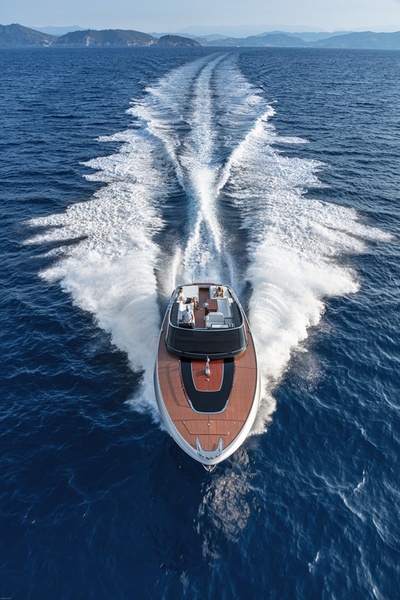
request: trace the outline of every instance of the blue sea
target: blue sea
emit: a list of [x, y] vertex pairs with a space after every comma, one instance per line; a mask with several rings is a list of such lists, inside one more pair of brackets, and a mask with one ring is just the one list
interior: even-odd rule
[[[400, 431], [399, 281], [400, 187], [400, 52], [296, 49], [140, 48], [0, 49], [1, 347], [0, 460], [0, 597], [14, 600], [147, 599], [393, 600], [399, 597], [400, 566], [399, 471]], [[176, 285], [206, 278], [232, 284], [247, 311], [255, 338], [264, 394], [253, 431], [240, 449], [211, 473], [183, 453], [164, 430], [156, 406], [152, 378], [159, 328], [170, 294]]]

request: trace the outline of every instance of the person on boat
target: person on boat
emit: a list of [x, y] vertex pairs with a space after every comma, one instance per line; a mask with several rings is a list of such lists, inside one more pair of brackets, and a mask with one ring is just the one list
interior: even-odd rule
[[197, 296], [193, 296], [192, 301], [194, 305], [194, 309], [198, 309], [199, 307], [198, 301], [198, 297]]
[[190, 307], [190, 305], [187, 305], [185, 310], [182, 313], [182, 323], [189, 324], [195, 323], [194, 322], [194, 314]]
[[217, 286], [214, 296], [215, 298], [219, 297], [223, 297], [224, 295], [224, 291], [222, 286]]
[[187, 300], [187, 299], [183, 292], [183, 288], [179, 288], [178, 295], [178, 301], [179, 301], [185, 304]]

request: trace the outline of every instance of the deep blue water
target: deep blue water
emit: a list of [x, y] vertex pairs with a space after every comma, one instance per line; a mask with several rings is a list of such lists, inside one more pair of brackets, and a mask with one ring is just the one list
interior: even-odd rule
[[[231, 599], [235, 598], [392, 600], [397, 596], [400, 573], [399, 398], [400, 380], [399, 327], [400, 52], [277, 49], [220, 51], [215, 49], [89, 49], [0, 50], [1, 313], [0, 495], [0, 596], [15, 599], [139, 598]], [[208, 275], [232, 284], [248, 309], [263, 376], [264, 395], [255, 430], [239, 451], [210, 474], [184, 454], [161, 428], [151, 383], [158, 329], [165, 304], [175, 284]]]

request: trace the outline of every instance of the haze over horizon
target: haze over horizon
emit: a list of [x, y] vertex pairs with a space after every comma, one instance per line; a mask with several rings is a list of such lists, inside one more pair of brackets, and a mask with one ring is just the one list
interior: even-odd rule
[[214, 0], [203, 0], [202, 4], [194, 5], [184, 0], [149, 0], [145, 3], [133, 3], [128, 0], [115, 0], [111, 6], [109, 0], [71, 0], [67, 2], [58, 0], [16, 0], [0, 0], [0, 23], [4, 25], [14, 23], [18, 23], [32, 28], [69, 26], [73, 23], [83, 28], [102, 29], [132, 29], [140, 31], [176, 32], [180, 31], [200, 35], [204, 33], [218, 33], [235, 36], [249, 35], [277, 29], [289, 31], [345, 31], [352, 30], [395, 31], [400, 30], [400, 0], [364, 0], [361, 6], [360, 0], [327, 0], [323, 3], [318, 0], [304, 0], [300, 3], [296, 0], [270, 0], [268, 8], [263, 0], [248, 0], [245, 4], [238, 0], [219, 0], [217, 5]]

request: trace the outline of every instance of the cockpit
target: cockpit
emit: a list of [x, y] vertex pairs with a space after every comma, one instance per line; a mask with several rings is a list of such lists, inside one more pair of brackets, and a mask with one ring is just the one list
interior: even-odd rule
[[244, 326], [243, 314], [237, 299], [229, 287], [210, 284], [193, 284], [177, 288], [172, 296], [167, 337], [167, 346], [170, 351], [183, 355], [195, 357], [214, 356], [232, 356], [243, 352], [247, 344]]

